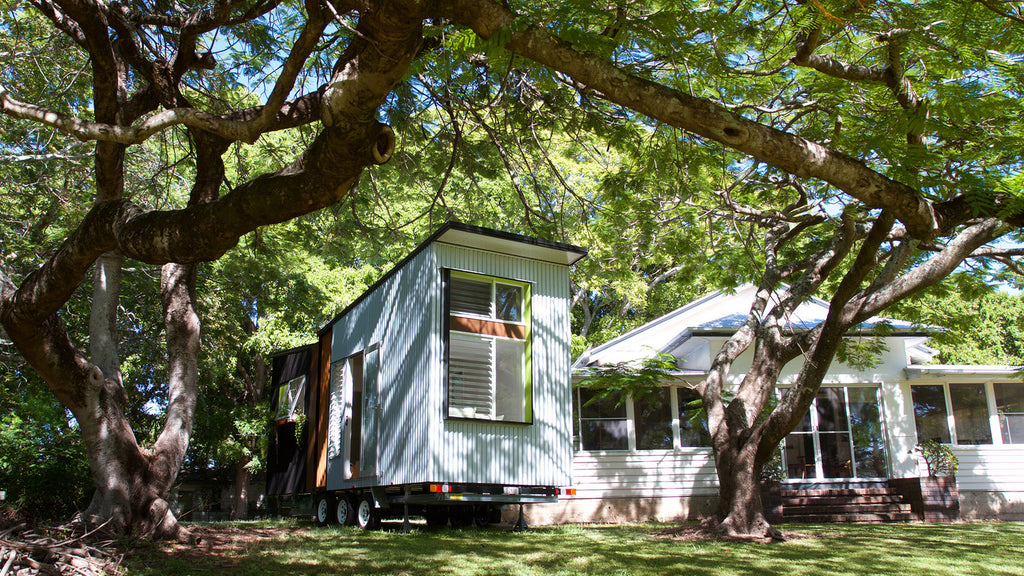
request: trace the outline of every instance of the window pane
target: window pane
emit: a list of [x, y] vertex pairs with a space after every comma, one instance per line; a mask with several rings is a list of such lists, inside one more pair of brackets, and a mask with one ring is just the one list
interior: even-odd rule
[[626, 420], [583, 420], [581, 424], [582, 430], [581, 441], [584, 450], [628, 450]]
[[989, 424], [989, 416], [985, 392], [983, 384], [949, 384], [951, 404], [953, 411], [958, 444], [992, 444], [991, 430]]
[[597, 392], [585, 389], [579, 389], [578, 392], [580, 404], [581, 418], [587, 418], [591, 419], [596, 418], [626, 418], [626, 410], [625, 403], [617, 402], [617, 397], [613, 396], [595, 400]]
[[994, 383], [994, 390], [1003, 442], [1007, 444], [1024, 444], [1024, 384], [1016, 383]]
[[491, 317], [491, 283], [474, 280], [453, 275], [451, 278], [450, 295], [451, 312], [456, 313], [477, 315]]
[[817, 395], [816, 401], [818, 420], [818, 429], [823, 432], [834, 431], [846, 431], [848, 427], [844, 392], [844, 388], [821, 388]]
[[815, 464], [815, 454], [813, 442], [813, 435], [809, 433], [792, 433], [785, 438], [785, 454], [788, 479], [807, 479], [816, 477]]
[[580, 429], [582, 450], [628, 450], [628, 434], [625, 404], [616, 402], [617, 398], [606, 398], [599, 400], [594, 400], [595, 392], [589, 390], [579, 389], [577, 396], [577, 406], [580, 416]]
[[852, 459], [849, 434], [845, 432], [838, 433], [819, 433], [819, 443], [821, 451], [822, 469], [825, 478], [852, 478]]
[[680, 441], [682, 447], [710, 447], [711, 445], [706, 416], [702, 411], [700, 397], [695, 391], [687, 388], [677, 388], [679, 409]]
[[520, 422], [525, 420], [526, 393], [524, 373], [525, 341], [497, 339], [496, 344], [496, 364], [495, 368], [496, 388], [496, 419]]
[[519, 322], [523, 320], [522, 303], [523, 305], [522, 287], [497, 283], [495, 283], [495, 292], [496, 318], [500, 320], [515, 322]]
[[492, 393], [493, 339], [470, 334], [450, 332], [449, 368], [449, 388], [448, 393], [449, 415], [455, 417], [482, 418], [492, 418]]
[[945, 397], [942, 385], [918, 385], [910, 387], [914, 406], [916, 428], [919, 442], [930, 439], [942, 443], [950, 443], [950, 438]]
[[637, 438], [637, 450], [671, 449], [673, 447], [671, 405], [670, 400], [670, 389], [663, 388], [656, 391], [650, 396], [646, 396], [640, 400], [634, 400], [634, 414]]
[[882, 434], [880, 412], [877, 397], [878, 390], [874, 388], [848, 387], [851, 430], [853, 439], [856, 473], [857, 477], [866, 478], [887, 478], [887, 470], [885, 444]]

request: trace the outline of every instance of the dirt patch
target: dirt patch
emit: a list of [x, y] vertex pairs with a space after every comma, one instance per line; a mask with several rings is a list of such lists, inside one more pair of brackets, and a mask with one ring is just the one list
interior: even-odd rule
[[750, 537], [739, 537], [727, 535], [701, 524], [670, 527], [656, 532], [652, 536], [659, 538], [688, 542], [735, 542], [739, 543], [750, 542], [761, 543], [780, 542], [816, 538], [821, 536], [793, 531], [781, 530], [781, 539]]
[[308, 530], [308, 528], [289, 526], [275, 527], [197, 526], [188, 526], [191, 537], [186, 541], [158, 543], [152, 546], [142, 543], [131, 548], [126, 554], [127, 558], [139, 560], [152, 567], [162, 561], [176, 560], [187, 563], [194, 560], [210, 567], [231, 568], [236, 566], [251, 554], [271, 546], [273, 541], [284, 536], [291, 536]]

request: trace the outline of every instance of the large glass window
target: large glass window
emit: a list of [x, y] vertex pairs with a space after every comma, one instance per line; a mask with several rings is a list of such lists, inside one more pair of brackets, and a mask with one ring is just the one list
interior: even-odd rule
[[448, 417], [519, 422], [530, 422], [532, 418], [531, 360], [530, 353], [530, 284], [522, 282], [454, 271], [446, 271], [447, 300], [449, 309], [447, 351], [447, 413]]
[[793, 479], [832, 478], [883, 478], [887, 476], [886, 452], [878, 401], [878, 387], [827, 387], [821, 388], [800, 423], [785, 439], [785, 457], [788, 477]]
[[672, 415], [671, 411], [670, 388], [660, 388], [649, 395], [645, 395], [641, 400], [634, 399], [634, 414], [636, 433], [636, 446], [638, 450], [673, 449]]
[[581, 450], [628, 450], [628, 432], [626, 406], [624, 401], [620, 401], [615, 397], [596, 398], [597, 392], [585, 389], [578, 389], [576, 396], [579, 419]]
[[948, 423], [948, 414], [943, 385], [915, 385], [910, 387], [914, 406], [915, 420], [919, 442], [930, 439], [942, 443], [950, 443], [950, 433]]
[[710, 447], [711, 445], [706, 416], [702, 409], [701, 399], [697, 392], [688, 388], [676, 388], [679, 412], [680, 445], [684, 447]]
[[1018, 383], [994, 383], [994, 392], [1003, 444], [1024, 444], [1024, 384]]
[[992, 436], [984, 384], [949, 384], [950, 400], [953, 412], [957, 443], [963, 445], [992, 444]]

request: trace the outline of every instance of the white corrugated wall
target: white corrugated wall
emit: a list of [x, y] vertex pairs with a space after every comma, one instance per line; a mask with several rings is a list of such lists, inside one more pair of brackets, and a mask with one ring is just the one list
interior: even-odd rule
[[377, 471], [380, 484], [390, 484], [425, 480], [408, 476], [408, 471], [418, 471], [421, 477], [429, 462], [428, 422], [432, 415], [428, 407], [428, 397], [434, 372], [431, 367], [438, 363], [432, 336], [436, 336], [436, 321], [432, 313], [434, 294], [439, 290], [440, 280], [436, 276], [432, 250], [428, 248], [419, 253], [337, 322], [333, 327], [332, 362], [346, 358], [376, 344], [380, 344], [379, 403], [381, 408], [378, 423], [378, 454]]
[[[566, 266], [519, 258], [450, 245], [436, 244], [439, 279], [441, 268], [471, 271], [497, 277], [531, 282], [533, 420], [531, 424], [452, 420], [440, 417], [433, 421], [430, 435], [432, 446], [431, 471], [439, 481], [493, 483], [520, 485], [571, 485], [571, 409], [569, 295], [568, 271]], [[441, 416], [443, 409], [443, 383], [431, 391], [431, 410]], [[434, 312], [439, 319], [437, 326], [441, 326], [441, 299], [439, 293]], [[440, 361], [436, 378], [440, 382]]]

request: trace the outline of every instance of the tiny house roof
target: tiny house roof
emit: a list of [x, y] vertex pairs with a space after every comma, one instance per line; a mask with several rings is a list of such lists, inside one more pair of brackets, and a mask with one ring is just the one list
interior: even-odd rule
[[335, 322], [346, 314], [427, 247], [436, 243], [440, 243], [476, 249], [489, 252], [544, 262], [571, 266], [588, 254], [587, 249], [569, 244], [455, 222], [448, 222], [424, 241], [380, 278], [361, 295], [318, 331], [318, 335], [324, 334]]

